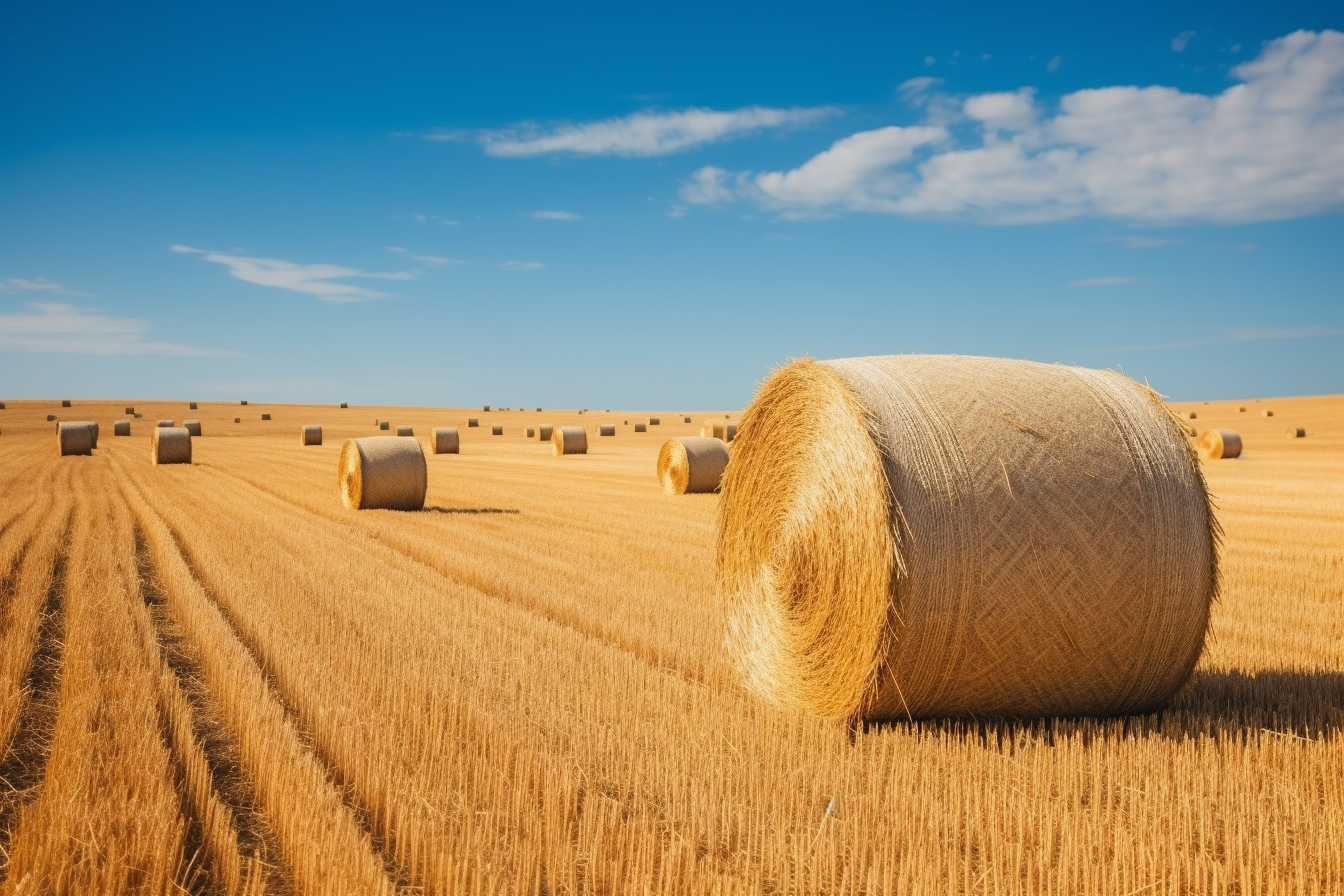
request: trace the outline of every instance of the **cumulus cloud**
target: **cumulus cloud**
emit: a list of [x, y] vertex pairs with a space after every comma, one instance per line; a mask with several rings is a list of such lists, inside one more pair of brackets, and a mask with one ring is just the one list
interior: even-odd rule
[[575, 213], [559, 210], [538, 210], [527, 213], [527, 217], [543, 220], [574, 221], [583, 220], [583, 216]]
[[[996, 224], [1043, 222], [1087, 216], [1139, 223], [1244, 222], [1286, 219], [1344, 209], [1344, 33], [1299, 31], [1269, 43], [1259, 57], [1232, 70], [1238, 82], [1213, 97], [1164, 87], [1113, 87], [1083, 90], [1064, 95], [1053, 113], [1042, 107], [1031, 90], [976, 95], [962, 101], [959, 120], [862, 132], [845, 138], [793, 170], [752, 174], [731, 194], [775, 209], [885, 212], [904, 216], [971, 220]], [[715, 183], [733, 182], [725, 172]]]
[[511, 129], [483, 132], [478, 138], [486, 153], [493, 156], [518, 158], [563, 153], [592, 156], [599, 155], [638, 157], [659, 156], [690, 150], [707, 144], [745, 135], [756, 131], [809, 125], [834, 113], [830, 108], [798, 108], [784, 109], [754, 106], [729, 111], [695, 108], [670, 112], [645, 112], [588, 123], [567, 123], [545, 126], [526, 124]]
[[177, 244], [170, 247], [173, 252], [199, 255], [203, 260], [224, 265], [232, 276], [245, 282], [307, 294], [329, 303], [349, 303], [390, 297], [387, 293], [340, 281], [353, 278], [411, 281], [415, 276], [409, 272], [369, 272], [332, 264], [301, 264], [283, 260], [214, 252]]
[[233, 352], [144, 339], [150, 327], [146, 322], [101, 314], [58, 302], [34, 302], [26, 304], [27, 311], [11, 314], [0, 314], [0, 349], [39, 353], [64, 353], [97, 355], [224, 356], [237, 354]]

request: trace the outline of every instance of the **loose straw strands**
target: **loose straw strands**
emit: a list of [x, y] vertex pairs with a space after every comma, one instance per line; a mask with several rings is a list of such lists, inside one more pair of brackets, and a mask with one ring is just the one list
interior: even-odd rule
[[427, 487], [427, 463], [419, 440], [388, 436], [347, 439], [343, 445], [338, 463], [338, 481], [342, 502], [347, 509], [419, 510], [423, 508]]
[[156, 427], [151, 433], [151, 461], [152, 465], [175, 464], [190, 464], [192, 460], [192, 438], [190, 432], [184, 427]]
[[673, 495], [692, 493], [710, 493], [719, 491], [721, 478], [729, 460], [729, 452], [725, 442], [711, 438], [682, 437], [669, 440], [662, 445], [657, 460], [657, 475], [665, 493]]
[[321, 425], [304, 425], [301, 429], [301, 445], [306, 446], [321, 446], [323, 442], [323, 433]]
[[583, 427], [563, 426], [554, 430], [551, 439], [555, 455], [587, 454], [587, 432]]
[[1201, 457], [1212, 460], [1238, 458], [1242, 451], [1242, 440], [1239, 433], [1231, 430], [1219, 429], [1211, 429], [1204, 432], [1198, 440], [1198, 451]]
[[93, 431], [93, 424], [88, 422], [59, 422], [57, 426], [58, 451], [61, 456], [76, 455], [91, 455], [95, 447], [95, 439]]
[[1202, 648], [1217, 581], [1216, 525], [1195, 453], [1155, 394], [1118, 373], [999, 359], [944, 356], [891, 356], [790, 364], [770, 377], [745, 413], [723, 481], [718, 523], [717, 575], [729, 609], [728, 644], [748, 687], [775, 702], [835, 719], [970, 716], [1112, 715], [1161, 707], [1187, 679]]
[[433, 454], [458, 454], [460, 450], [459, 434], [457, 428], [445, 428], [439, 427], [431, 430], [431, 449]]

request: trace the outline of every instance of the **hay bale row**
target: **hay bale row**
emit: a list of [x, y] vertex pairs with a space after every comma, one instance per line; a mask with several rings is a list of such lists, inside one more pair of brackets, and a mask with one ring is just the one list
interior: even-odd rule
[[114, 437], [127, 436], [131, 435], [131, 420], [120, 420], [114, 422]]
[[301, 429], [301, 445], [306, 446], [321, 446], [323, 442], [323, 433], [321, 425], [304, 425]]
[[1204, 432], [1198, 442], [1198, 451], [1201, 457], [1208, 459], [1230, 459], [1237, 458], [1242, 452], [1242, 441], [1240, 436], [1236, 431], [1220, 429], [1211, 429]]
[[192, 434], [184, 427], [174, 427], [166, 428], [156, 427], [151, 434], [151, 463], [155, 465], [172, 464], [190, 464], [192, 460]]
[[551, 441], [555, 455], [586, 454], [588, 445], [586, 431], [583, 427], [563, 426], [553, 430]]
[[1203, 646], [1217, 580], [1213, 514], [1196, 456], [1157, 395], [1119, 373], [992, 358], [905, 355], [791, 363], [769, 378], [745, 413], [722, 484], [717, 543], [718, 583], [728, 602], [728, 642], [748, 687], [775, 702], [835, 719], [1073, 716], [1147, 712], [1164, 705], [1188, 678]]
[[657, 475], [666, 494], [710, 493], [719, 491], [722, 476], [728, 464], [729, 454], [726, 442], [711, 438], [683, 437], [669, 440], [661, 447], [657, 460]]
[[58, 448], [60, 456], [83, 455], [91, 455], [97, 444], [92, 422], [81, 422], [71, 421], [58, 423], [57, 428]]
[[418, 440], [387, 436], [347, 439], [343, 445], [338, 463], [338, 481], [343, 505], [349, 509], [421, 510], [423, 506], [427, 490], [427, 465], [423, 449]]
[[456, 428], [433, 428], [431, 435], [432, 454], [458, 454], [460, 449], [459, 435]]
[[201, 436], [201, 424], [199, 420], [184, 420], [183, 425], [193, 437], [197, 437]]

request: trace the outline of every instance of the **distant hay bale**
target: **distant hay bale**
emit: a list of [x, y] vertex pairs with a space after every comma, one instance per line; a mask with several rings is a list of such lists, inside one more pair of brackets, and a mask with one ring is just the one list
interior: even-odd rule
[[193, 401], [189, 403], [189, 409], [194, 410], [198, 410], [197, 402]]
[[176, 426], [176, 422], [173, 420], [159, 420], [156, 425], [161, 428], [171, 428]]
[[692, 418], [688, 416], [684, 416], [686, 417], [683, 417], [683, 423], [688, 424], [692, 423]]
[[184, 420], [183, 425], [193, 437], [197, 437], [201, 436], [201, 422], [198, 420]]
[[348, 403], [346, 402], [341, 402], [339, 406], [340, 408], [344, 409], [348, 409]]
[[62, 408], [68, 408], [72, 406], [71, 400], [62, 400], [61, 405]]
[[615, 430], [615, 424], [599, 424], [597, 433], [599, 437], [614, 437], [616, 433]]
[[433, 428], [431, 434], [431, 449], [433, 454], [458, 454], [460, 450], [459, 434], [456, 428]]
[[271, 414], [267, 413], [263, 413], [260, 420], [267, 421], [271, 420]]
[[649, 417], [647, 423], [648, 425], [652, 426], [656, 426], [661, 424], [660, 418], [656, 417]]
[[1216, 527], [1200, 468], [1188, 443], [1155, 393], [1115, 372], [992, 358], [906, 355], [829, 361], [799, 360], [773, 373], [745, 412], [721, 486], [717, 542], [718, 585], [728, 608], [729, 649], [748, 687], [776, 703], [835, 719], [1074, 716], [1148, 712], [1166, 703], [1188, 678], [1202, 649], [1217, 581]]
[[57, 421], [57, 416], [53, 414], [48, 414], [46, 417], [46, 421], [49, 422]]
[[399, 437], [414, 437], [413, 427], [408, 425], [399, 425], [396, 430], [396, 435]]
[[737, 428], [735, 424], [713, 420], [707, 420], [701, 429], [701, 437], [718, 439], [726, 443], [731, 442], [736, 436]]
[[134, 407], [124, 407], [124, 413], [128, 415], [134, 415], [135, 411]]
[[665, 493], [675, 495], [691, 493], [711, 493], [719, 490], [722, 475], [728, 464], [729, 454], [726, 444], [721, 440], [710, 438], [682, 437], [669, 440], [660, 449], [657, 461], [657, 474]]
[[491, 406], [485, 405], [487, 406], [483, 406], [483, 411], [486, 412], [490, 412], [491, 408]]
[[492, 436], [503, 436], [503, 425], [493, 425], [491, 428], [491, 432]]
[[1230, 459], [1237, 458], [1242, 450], [1242, 441], [1240, 436], [1236, 431], [1220, 429], [1211, 429], [1204, 432], [1198, 442], [1198, 451], [1201, 456], [1208, 459]]
[[338, 464], [338, 481], [343, 505], [349, 509], [419, 510], [423, 508], [427, 489], [427, 466], [422, 446], [418, 440], [387, 436], [347, 439], [342, 448]]
[[586, 430], [581, 427], [564, 426], [554, 429], [551, 440], [555, 455], [587, 454], [587, 439]]
[[1262, 410], [1262, 416], [1266, 417], [1270, 417], [1274, 416], [1274, 411], [1269, 409]]
[[1197, 419], [1197, 412], [1193, 411], [1186, 411], [1181, 413], [1181, 416], [1185, 419], [1189, 420], [1193, 420]]
[[114, 437], [127, 436], [131, 435], [131, 420], [120, 420], [114, 422]]
[[140, 419], [143, 417], [143, 413], [134, 413], [132, 416], [136, 419]]
[[58, 422], [57, 431], [59, 454], [63, 456], [72, 455], [91, 455], [96, 445], [91, 422]]
[[1306, 434], [1305, 428], [1301, 427], [1293, 427], [1291, 426], [1286, 429], [1285, 433], [1286, 437], [1292, 439], [1305, 438]]
[[0, 410], [5, 410], [6, 406], [4, 402], [0, 402]]
[[234, 418], [234, 423], [236, 424], [241, 423], [241, 418], [237, 417]]
[[184, 427], [156, 428], [151, 432], [151, 461], [152, 465], [173, 464], [190, 464], [192, 460], [192, 438], [190, 432]]
[[478, 418], [470, 417], [467, 422], [469, 428], [479, 427], [479, 423]]
[[321, 425], [304, 425], [301, 429], [301, 445], [306, 446], [321, 446], [323, 442], [323, 434]]
[[1245, 406], [1239, 406], [1238, 408], [1238, 412], [1244, 412], [1247, 410]]
[[647, 426], [643, 423], [634, 425], [634, 432], [639, 433], [647, 432]]
[[240, 400], [240, 405], [245, 406], [249, 405], [247, 400]]
[[529, 439], [535, 437], [536, 433], [536, 428], [530, 426], [525, 428], [525, 437]]
[[538, 426], [538, 440], [544, 442], [548, 442], [552, 440], [553, 434], [553, 426], [549, 424], [543, 424]]
[[390, 431], [390, 421], [379, 421], [378, 428], [382, 431]]
[[539, 413], [543, 412], [543, 409], [541, 407], [537, 407], [536, 410], [537, 413]]

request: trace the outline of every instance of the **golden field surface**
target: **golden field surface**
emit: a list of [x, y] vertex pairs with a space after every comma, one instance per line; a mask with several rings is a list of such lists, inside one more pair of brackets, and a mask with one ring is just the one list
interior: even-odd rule
[[[1242, 458], [1204, 464], [1223, 532], [1222, 593], [1195, 677], [1169, 708], [1153, 715], [1100, 720], [894, 722], [853, 730], [778, 711], [743, 692], [727, 659], [713, 572], [715, 495], [665, 496], [653, 473], [658, 448], [668, 436], [695, 434], [708, 413], [656, 413], [662, 424], [634, 433], [647, 414], [312, 406], [130, 401], [10, 401], [0, 417], [0, 870], [4, 893], [539, 893], [1338, 894], [1344, 892], [1344, 397], [1181, 404], [1197, 428], [1236, 428], [1246, 444]], [[345, 511], [337, 497], [336, 462], [344, 438], [377, 434], [375, 419], [416, 428], [459, 426], [463, 453], [428, 457], [429, 492], [424, 512]], [[149, 431], [157, 419], [201, 419], [192, 465], [150, 466]], [[590, 453], [557, 458], [522, 429], [540, 423], [586, 425]], [[95, 456], [58, 457], [50, 415], [101, 424]], [[121, 439], [111, 426], [131, 404], [143, 415]], [[300, 425], [323, 424], [324, 445], [301, 447]], [[614, 439], [592, 435], [602, 422], [618, 424]], [[1285, 439], [1286, 426], [1304, 426], [1306, 439]]]

